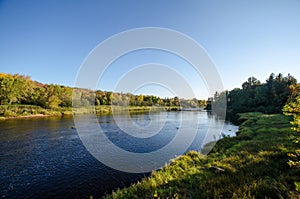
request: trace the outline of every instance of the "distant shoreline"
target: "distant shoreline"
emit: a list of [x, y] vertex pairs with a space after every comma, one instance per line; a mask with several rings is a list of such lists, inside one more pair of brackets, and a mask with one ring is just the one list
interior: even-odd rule
[[0, 120], [8, 120], [17, 119], [34, 118], [38, 118], [53, 117], [60, 117], [64, 115], [52, 114], [53, 115], [49, 114], [48, 115], [40, 114], [32, 114], [30, 115], [22, 115], [10, 117], [0, 117]]
[[[129, 107], [118, 106], [112, 107], [107, 105], [83, 108], [71, 108], [73, 107], [58, 109], [44, 109], [40, 107], [36, 106], [28, 105], [17, 105], [7, 106], [1, 106], [5, 109], [0, 111], [4, 113], [0, 115], [0, 120], [27, 118], [53, 117], [57, 117], [77, 115], [91, 114], [102, 115], [112, 114], [113, 112], [118, 114], [127, 111], [131, 113], [137, 113], [159, 111], [182, 111], [186, 109], [180, 107], [174, 106], [154, 107], [156, 106], [127, 106]], [[201, 108], [196, 110], [202, 110]]]
[[27, 118], [33, 118], [46, 117], [55, 116], [59, 116], [57, 115], [49, 115], [37, 114], [34, 114], [30, 115], [23, 115], [12, 117], [2, 117], [0, 118], [4, 120], [8, 119], [12, 119]]

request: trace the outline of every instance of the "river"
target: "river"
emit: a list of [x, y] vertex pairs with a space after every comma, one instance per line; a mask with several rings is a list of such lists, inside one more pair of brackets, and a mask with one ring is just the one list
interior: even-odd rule
[[[110, 168], [99, 161], [90, 154], [83, 144], [78, 134], [72, 117], [45, 117], [41, 118], [33, 118], [11, 119], [0, 121], [0, 197], [5, 198], [55, 198], [59, 197], [68, 198], [87, 198], [90, 196], [99, 197], [112, 191], [117, 188], [121, 188], [139, 180], [143, 177], [149, 175], [149, 173], [129, 173]], [[145, 153], [157, 150], [166, 145], [176, 136], [176, 132], [181, 128], [187, 128], [187, 126], [181, 126], [183, 120], [194, 121], [196, 125], [196, 135], [192, 142], [186, 150], [200, 150], [208, 128], [213, 130], [215, 126], [224, 124], [212, 115], [204, 111], [180, 111], [175, 112], [154, 113], [132, 114], [130, 118], [121, 115], [114, 117], [111, 115], [100, 116], [97, 118], [105, 134], [116, 146], [135, 153]], [[148, 126], [152, 121], [152, 126], [162, 122], [162, 118], [165, 118], [162, 127], [157, 134], [151, 134], [147, 135], [148, 131], [142, 131], [146, 134], [139, 138], [127, 134], [122, 131], [117, 124], [116, 120], [120, 121], [124, 124], [133, 122], [139, 126]], [[233, 136], [239, 127], [225, 123], [221, 133]], [[215, 135], [212, 139], [218, 139]], [[84, 122], [85, 116], [82, 116]]]

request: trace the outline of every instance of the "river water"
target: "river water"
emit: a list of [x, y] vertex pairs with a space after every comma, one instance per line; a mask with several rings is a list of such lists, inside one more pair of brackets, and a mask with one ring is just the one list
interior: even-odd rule
[[[88, 198], [89, 196], [100, 197], [108, 193], [117, 188], [121, 188], [137, 181], [143, 177], [149, 175], [149, 173], [129, 173], [108, 167], [92, 156], [83, 144], [78, 134], [72, 117], [46, 117], [42, 118], [32, 118], [12, 119], [0, 121], [0, 197], [6, 198]], [[115, 117], [111, 115], [101, 116], [97, 118], [102, 129], [106, 136], [117, 146], [127, 151], [135, 153], [145, 153], [158, 150], [172, 141], [176, 136], [177, 130], [182, 129], [187, 131], [192, 129], [196, 130], [196, 134], [186, 151], [191, 150], [200, 150], [204, 143], [210, 141], [220, 138], [214, 135], [208, 140], [206, 133], [209, 128], [212, 132], [216, 126], [224, 125], [223, 123], [209, 113], [202, 111], [181, 111], [175, 112], [133, 114], [129, 117], [120, 115]], [[226, 122], [220, 133], [233, 136], [239, 128]], [[128, 126], [131, 131], [131, 135], [124, 133], [123, 125]], [[152, 127], [162, 125], [162, 128], [151, 132]], [[136, 126], [126, 125], [133, 122]], [[82, 122], [87, 118], [82, 115]], [[142, 132], [139, 127], [145, 127]], [[80, 117], [77, 117], [77, 121], [80, 121]], [[189, 121], [189, 123], [181, 122], [183, 121]], [[144, 135], [137, 136], [139, 133]], [[138, 130], [134, 130], [135, 126]]]

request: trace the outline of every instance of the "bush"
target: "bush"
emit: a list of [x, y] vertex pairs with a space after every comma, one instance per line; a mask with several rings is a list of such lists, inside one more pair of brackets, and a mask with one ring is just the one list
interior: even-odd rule
[[4, 113], [4, 117], [14, 117], [18, 115], [14, 112], [10, 110], [5, 110]]

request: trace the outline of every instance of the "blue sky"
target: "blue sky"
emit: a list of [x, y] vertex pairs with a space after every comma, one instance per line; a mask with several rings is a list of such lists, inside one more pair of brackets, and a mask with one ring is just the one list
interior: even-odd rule
[[[254, 76], [263, 81], [272, 73], [291, 74], [300, 81], [300, 1], [296, 0], [282, 1], [284, 0], [224, 1], [134, 1], [130, 0], [124, 1], [79, 1], [54, 0], [50, 1], [29, 0], [25, 1], [17, 0], [0, 1], [0, 72], [24, 74], [30, 76], [35, 80], [45, 83], [54, 83], [72, 86], [80, 66], [90, 51], [103, 41], [114, 34], [134, 28], [149, 27], [159, 27], [173, 29], [181, 32], [191, 37], [204, 47], [215, 64], [223, 81], [224, 87], [229, 90], [240, 86], [250, 76]], [[205, 89], [203, 80], [197, 78], [189, 65], [169, 55], [150, 51], [144, 51], [120, 60], [113, 65], [99, 84], [101, 90], [114, 90], [113, 86], [120, 76], [137, 64], [156, 62], [168, 64], [188, 79], [189, 84], [196, 90], [196, 97], [205, 98], [209, 95]], [[142, 88], [139, 92], [164, 96], [172, 95], [165, 90], [151, 86]], [[121, 65], [126, 67], [120, 69]]]

